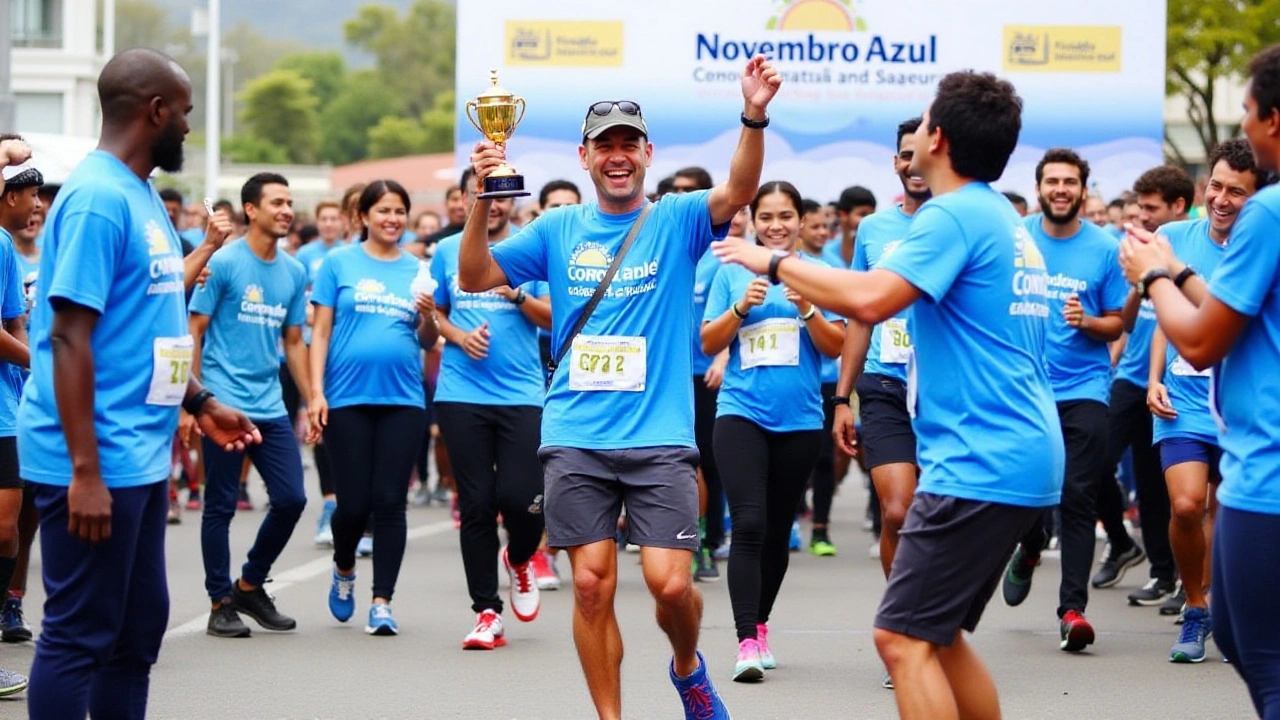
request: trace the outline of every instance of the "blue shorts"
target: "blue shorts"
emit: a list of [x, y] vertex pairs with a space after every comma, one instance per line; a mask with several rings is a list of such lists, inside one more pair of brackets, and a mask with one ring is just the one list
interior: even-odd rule
[[1178, 437], [1161, 440], [1158, 445], [1162, 471], [1167, 471], [1172, 466], [1188, 462], [1198, 462], [1208, 465], [1210, 469], [1210, 481], [1215, 483], [1221, 480], [1219, 469], [1222, 453], [1221, 448], [1215, 444], [1191, 438]]

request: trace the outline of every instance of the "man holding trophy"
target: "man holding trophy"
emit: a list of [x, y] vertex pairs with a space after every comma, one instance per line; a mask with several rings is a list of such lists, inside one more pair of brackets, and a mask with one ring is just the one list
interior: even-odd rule
[[545, 478], [544, 511], [550, 546], [567, 549], [572, 566], [575, 592], [574, 638], [587, 683], [600, 719], [621, 718], [620, 670], [623, 646], [613, 607], [617, 581], [615, 526], [623, 501], [628, 509], [628, 541], [641, 546], [644, 579], [657, 604], [657, 622], [671, 641], [674, 656], [669, 671], [689, 718], [729, 718], [696, 648], [703, 602], [691, 579], [691, 560], [699, 545], [691, 367], [690, 318], [695, 266], [713, 239], [724, 237], [733, 216], [753, 199], [760, 181], [768, 105], [781, 86], [781, 76], [761, 55], [747, 62], [742, 74], [742, 132], [726, 182], [708, 191], [668, 195], [655, 204], [646, 200], [643, 181], [654, 152], [639, 104], [629, 100], [597, 101], [586, 110], [579, 156], [596, 189], [596, 202], [556, 208], [491, 250], [487, 239], [486, 220], [491, 198], [523, 193], [523, 181], [505, 162], [504, 144], [517, 122], [517, 98], [482, 95], [477, 102], [478, 124], [489, 139], [476, 144], [471, 159], [481, 191], [460, 240], [458, 280], [468, 293], [540, 280], [548, 282], [552, 301], [552, 349], [540, 452]]

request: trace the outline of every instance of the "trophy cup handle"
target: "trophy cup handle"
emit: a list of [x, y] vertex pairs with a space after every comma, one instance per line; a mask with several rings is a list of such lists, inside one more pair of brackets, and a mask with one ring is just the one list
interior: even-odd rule
[[515, 97], [513, 100], [513, 104], [519, 106], [519, 112], [513, 123], [509, 134], [513, 134], [516, 128], [522, 120], [526, 109], [526, 103], [524, 99], [520, 97]]
[[[470, 123], [483, 135], [485, 135], [485, 131], [478, 122], [478, 103], [474, 100], [469, 100], [465, 105], [465, 114]], [[473, 111], [476, 111], [476, 115], [473, 116]]]

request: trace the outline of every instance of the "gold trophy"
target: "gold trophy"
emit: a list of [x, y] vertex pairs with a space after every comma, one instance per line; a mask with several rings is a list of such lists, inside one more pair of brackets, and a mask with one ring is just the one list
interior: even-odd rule
[[[466, 103], [467, 118], [485, 137], [501, 148], [511, 136], [522, 119], [526, 108], [525, 100], [499, 87], [497, 69], [490, 69], [491, 87], [482, 93], [477, 98]], [[524, 189], [524, 178], [505, 162], [484, 179], [484, 191], [476, 196], [483, 199], [527, 196], [531, 194]]]

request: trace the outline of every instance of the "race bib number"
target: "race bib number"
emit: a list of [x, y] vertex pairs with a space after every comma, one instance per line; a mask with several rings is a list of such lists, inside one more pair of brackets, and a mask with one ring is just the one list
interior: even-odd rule
[[892, 318], [883, 322], [880, 327], [880, 362], [887, 364], [906, 364], [911, 355], [912, 347], [906, 320], [902, 318]]
[[646, 382], [646, 339], [642, 337], [616, 336], [591, 336], [579, 335], [574, 339], [571, 349], [571, 361], [569, 384], [570, 390], [583, 391], [644, 392]]
[[1211, 368], [1207, 368], [1202, 371], [1198, 371], [1187, 362], [1182, 356], [1177, 355], [1171, 367], [1171, 374], [1182, 377], [1202, 377], [1206, 378], [1210, 377], [1212, 372]]
[[195, 344], [191, 335], [174, 338], [156, 338], [153, 347], [153, 371], [146, 403], [151, 405], [172, 406], [180, 405], [186, 394]]
[[799, 336], [800, 320], [790, 318], [772, 318], [741, 328], [738, 334], [739, 343], [740, 367], [744, 370], [760, 366], [797, 366], [799, 362]]
[[915, 419], [917, 406], [918, 394], [918, 383], [917, 370], [914, 352], [908, 351], [907, 359], [906, 386], [906, 405], [911, 419]]

